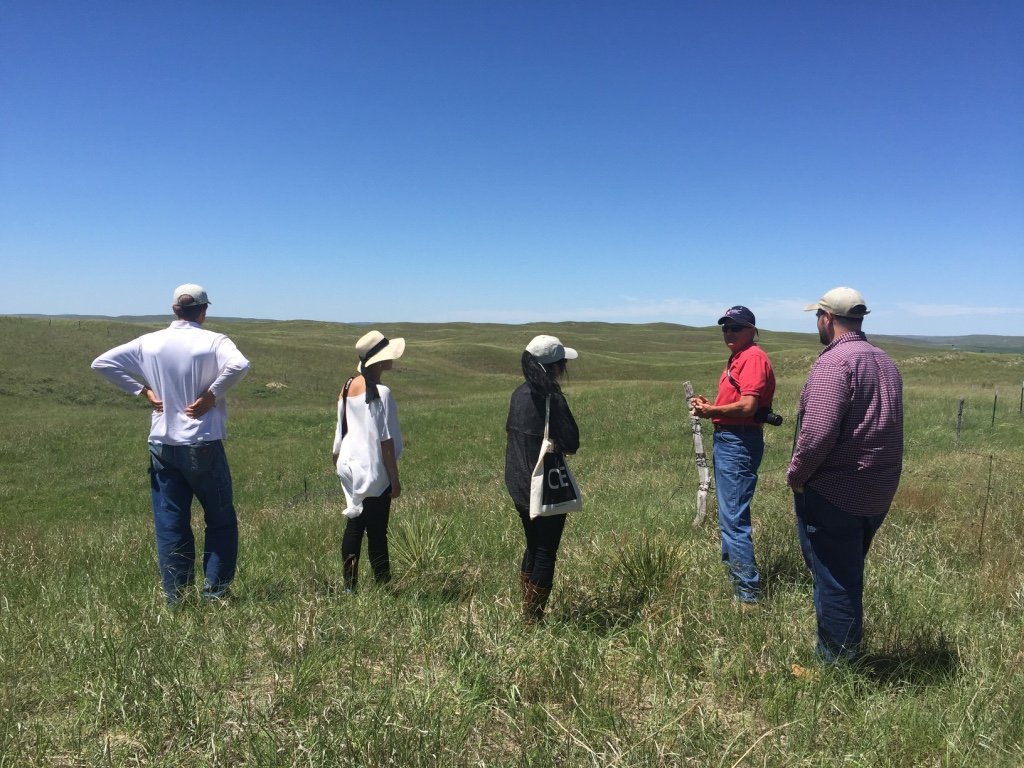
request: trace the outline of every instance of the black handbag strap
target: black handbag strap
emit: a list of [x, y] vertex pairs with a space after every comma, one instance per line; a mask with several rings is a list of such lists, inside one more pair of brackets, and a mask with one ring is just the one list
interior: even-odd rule
[[538, 457], [538, 462], [542, 461], [544, 456], [547, 451], [549, 432], [550, 406], [550, 395], [546, 396], [545, 417], [545, 423], [543, 436], [543, 440], [541, 446], [541, 451]]
[[349, 389], [355, 377], [350, 377], [345, 384], [342, 391], [342, 438], [343, 440], [347, 432], [347, 398]]

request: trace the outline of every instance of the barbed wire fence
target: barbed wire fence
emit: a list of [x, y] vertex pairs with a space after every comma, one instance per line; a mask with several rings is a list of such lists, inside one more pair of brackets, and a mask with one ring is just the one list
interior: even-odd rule
[[303, 478], [303, 491], [281, 500], [280, 504], [286, 508], [292, 508], [318, 499], [337, 498], [344, 498], [340, 482], [328, 478], [311, 485], [309, 478]]
[[[1018, 510], [1022, 508], [1022, 485], [1013, 479], [1007, 479], [1005, 484], [999, 484], [998, 478], [1008, 473], [995, 473], [997, 458], [1002, 469], [1013, 468], [1024, 470], [1024, 461], [1007, 458], [994, 448], [987, 451], [964, 449], [961, 442], [966, 398], [960, 398], [958, 402], [954, 439], [951, 452], [944, 454], [933, 454], [933, 458], [956, 461], [960, 470], [954, 482], [959, 490], [974, 489], [981, 510], [978, 528], [978, 556], [983, 559], [985, 531], [993, 498], [1006, 498], [1006, 507]], [[952, 483], [949, 473], [942, 474], [923, 468], [915, 459], [915, 450], [919, 448], [923, 451], [931, 447], [911, 440], [905, 446], [901, 485], [908, 480], [925, 480], [940, 484]], [[777, 458], [774, 451], [771, 464], [762, 464], [758, 471], [758, 477], [780, 478], [784, 486], [792, 448], [787, 444], [784, 457]], [[964, 471], [963, 462], [968, 457], [986, 462], [985, 471], [969, 473]], [[997, 389], [994, 394], [989, 428], [995, 428], [999, 395]], [[1022, 383], [1017, 416], [1024, 416], [1024, 383]], [[685, 491], [696, 490], [698, 484], [686, 482]], [[710, 451], [706, 460], [713, 468], [713, 458]], [[685, 468], [692, 473], [692, 463]], [[685, 488], [679, 487], [674, 496]]]

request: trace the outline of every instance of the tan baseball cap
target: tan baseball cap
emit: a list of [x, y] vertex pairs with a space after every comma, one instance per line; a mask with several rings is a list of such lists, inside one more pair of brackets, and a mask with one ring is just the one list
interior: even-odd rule
[[821, 310], [833, 315], [843, 317], [860, 318], [869, 313], [863, 295], [857, 290], [847, 287], [837, 287], [828, 291], [816, 302], [805, 307], [805, 311], [812, 311]]

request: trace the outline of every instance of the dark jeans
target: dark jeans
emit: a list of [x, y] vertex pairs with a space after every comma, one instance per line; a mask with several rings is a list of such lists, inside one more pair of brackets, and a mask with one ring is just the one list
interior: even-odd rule
[[526, 539], [526, 545], [520, 570], [526, 574], [533, 584], [541, 588], [551, 588], [559, 546], [567, 515], [544, 516], [530, 520], [529, 509], [517, 506]]
[[874, 536], [887, 515], [859, 516], [850, 514], [832, 504], [812, 488], [805, 486], [804, 493], [794, 494], [797, 533], [805, 561], [813, 576], [813, 598], [817, 622], [817, 637], [816, 650], [819, 657], [829, 663], [842, 659], [854, 661], [859, 653], [863, 627], [863, 576], [865, 560]]
[[391, 502], [390, 487], [382, 495], [363, 499], [363, 513], [354, 518], [349, 518], [343, 535], [341, 551], [344, 569], [345, 585], [347, 589], [356, 589], [358, 577], [358, 560], [365, 531], [368, 540], [367, 547], [371, 566], [376, 582], [380, 584], [388, 582], [391, 578], [387, 534]]
[[204, 596], [215, 597], [224, 595], [235, 574], [238, 545], [237, 517], [233, 502], [231, 475], [222, 441], [182, 446], [150, 443], [151, 493], [159, 567], [166, 599], [172, 603], [178, 600], [182, 591], [194, 582], [195, 556], [195, 543], [191, 525], [191, 508], [193, 497], [198, 499], [204, 511], [205, 526], [203, 568], [205, 577]]

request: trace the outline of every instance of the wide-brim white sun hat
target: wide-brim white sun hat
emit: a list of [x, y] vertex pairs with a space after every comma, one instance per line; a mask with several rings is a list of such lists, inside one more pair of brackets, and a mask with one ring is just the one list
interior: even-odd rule
[[356, 344], [356, 349], [361, 365], [367, 367], [379, 362], [400, 358], [404, 352], [405, 346], [405, 338], [389, 339], [377, 330], [373, 330], [361, 337]]

